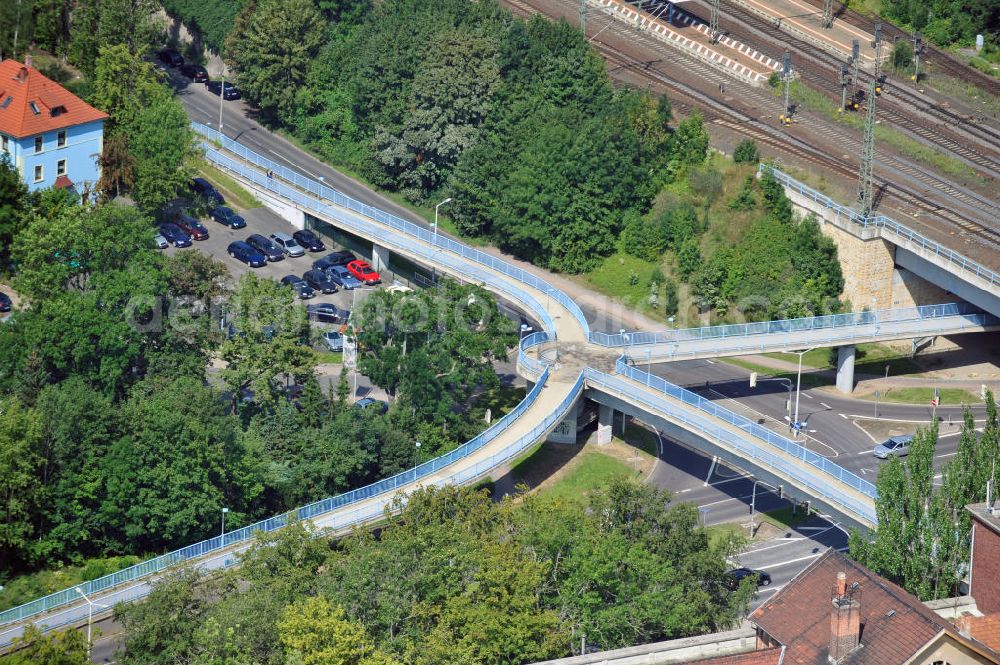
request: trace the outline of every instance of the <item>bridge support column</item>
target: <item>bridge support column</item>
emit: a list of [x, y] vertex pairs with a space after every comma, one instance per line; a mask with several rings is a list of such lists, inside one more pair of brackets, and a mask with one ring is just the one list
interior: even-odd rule
[[855, 357], [856, 349], [854, 345], [842, 346], [838, 348], [836, 386], [839, 391], [849, 395], [853, 390], [854, 379]]
[[611, 407], [603, 404], [599, 404], [598, 415], [597, 442], [600, 446], [611, 442], [614, 432], [614, 426], [616, 411]]
[[371, 266], [377, 272], [388, 271], [390, 250], [388, 248], [377, 244], [373, 244]]

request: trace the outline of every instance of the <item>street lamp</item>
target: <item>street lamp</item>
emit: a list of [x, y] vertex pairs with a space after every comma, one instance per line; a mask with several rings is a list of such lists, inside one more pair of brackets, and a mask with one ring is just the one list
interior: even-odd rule
[[443, 205], [448, 203], [452, 201], [451, 196], [438, 203], [435, 207], [434, 232], [433, 236], [434, 240], [432, 243], [436, 245], [437, 232], [438, 228], [438, 222], [439, 208]]
[[107, 609], [106, 605], [99, 604], [92, 602], [79, 586], [74, 588], [77, 593], [81, 595], [88, 604], [87, 645], [87, 660], [90, 661], [92, 648], [92, 618], [93, 608], [95, 605], [103, 609]]
[[520, 334], [519, 341], [523, 341], [525, 334], [532, 329], [529, 325], [522, 323], [520, 326]]
[[799, 407], [801, 387], [801, 375], [803, 355], [813, 349], [805, 349], [807, 350], [792, 352], [798, 354], [798, 366], [796, 387], [795, 410], [795, 416], [792, 424], [794, 437], [798, 438], [798, 433], [800, 428], [799, 421]]
[[229, 507], [224, 507], [221, 509], [222, 515], [222, 522], [220, 539], [224, 540], [225, 530], [225, 519], [226, 515], [229, 511]]
[[219, 134], [223, 136], [223, 106], [225, 91], [225, 68], [223, 66], [221, 87], [219, 93]]
[[419, 451], [421, 447], [421, 441], [415, 441], [414, 459], [413, 466], [415, 472], [417, 464], [418, 457]]

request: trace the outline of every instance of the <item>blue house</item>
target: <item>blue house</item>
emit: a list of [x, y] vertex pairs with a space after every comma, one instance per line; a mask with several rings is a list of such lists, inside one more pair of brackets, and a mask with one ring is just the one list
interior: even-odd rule
[[0, 159], [5, 153], [16, 167], [31, 190], [55, 187], [71, 189], [80, 194], [94, 190], [100, 175], [99, 161], [103, 146], [103, 125], [108, 116], [83, 101], [33, 68], [29, 59], [24, 64], [8, 59], [0, 62]]

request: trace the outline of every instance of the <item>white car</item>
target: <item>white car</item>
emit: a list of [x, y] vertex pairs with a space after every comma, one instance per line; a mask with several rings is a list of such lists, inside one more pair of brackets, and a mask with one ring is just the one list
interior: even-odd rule
[[154, 241], [158, 249], [166, 249], [169, 244], [165, 237], [159, 233], [154, 234]]
[[285, 233], [274, 233], [270, 235], [270, 239], [290, 257], [294, 258], [301, 257], [305, 254], [305, 249], [291, 236]]

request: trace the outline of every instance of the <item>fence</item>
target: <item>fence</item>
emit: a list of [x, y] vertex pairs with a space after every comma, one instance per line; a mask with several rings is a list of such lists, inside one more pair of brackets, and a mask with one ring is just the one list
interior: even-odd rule
[[534, 375], [541, 375], [545, 368], [545, 364], [539, 360], [531, 357], [526, 354], [527, 349], [541, 344], [551, 340], [551, 338], [545, 331], [538, 331], [525, 336], [520, 340], [518, 362], [524, 370]]
[[718, 339], [778, 333], [784, 334], [807, 331], [830, 330], [852, 326], [870, 325], [884, 327], [896, 323], [930, 320], [954, 316], [968, 317], [972, 322], [982, 325], [993, 319], [972, 305], [955, 303], [927, 306], [869, 311], [744, 324], [723, 325], [653, 332], [631, 332], [611, 334], [590, 332], [590, 342], [609, 347], [630, 347], [640, 345], [674, 343], [688, 341]]
[[809, 198], [864, 229], [871, 228], [888, 231], [904, 241], [913, 244], [926, 251], [987, 282], [992, 286], [1000, 286], [1000, 277], [997, 273], [934, 241], [884, 215], [866, 216], [859, 212], [838, 203], [828, 196], [809, 187], [770, 165], [760, 164], [757, 173], [769, 172], [781, 184], [798, 193]]
[[[256, 184], [272, 190], [288, 198], [287, 194], [275, 188], [276, 179], [286, 180], [302, 190], [309, 192], [322, 199], [375, 220], [405, 234], [501, 273], [544, 293], [569, 311], [585, 332], [589, 330], [589, 325], [582, 311], [568, 295], [537, 276], [489, 254], [467, 246], [450, 238], [371, 206], [358, 201], [297, 172], [285, 165], [275, 162], [257, 154], [241, 144], [200, 123], [191, 123], [195, 131], [246, 161], [274, 174], [275, 178], [268, 178], [253, 169], [246, 170], [257, 177], [249, 178]], [[547, 327], [554, 330], [549, 319]], [[241, 177], [247, 177], [247, 173], [240, 173]], [[343, 216], [335, 216], [340, 222]], [[292, 198], [297, 204], [301, 201]]]
[[[589, 368], [585, 372], [588, 382], [610, 388], [627, 397], [636, 405], [643, 405], [682, 422], [693, 431], [704, 433], [727, 444], [749, 458], [765, 464], [783, 476], [796, 481], [814, 493], [850, 511], [864, 521], [875, 524], [876, 518], [873, 505], [867, 505], [846, 493], [837, 490], [834, 481], [847, 486], [874, 500], [878, 496], [875, 486], [827, 459], [777, 434], [694, 393], [627, 364], [621, 357], [616, 364], [616, 372], [646, 386], [646, 391], [628, 382]], [[754, 438], [804, 462], [831, 482], [827, 484], [817, 481], [816, 477], [791, 464], [784, 458], [755, 443]], [[740, 436], [731, 430], [713, 422], [707, 416], [720, 420], [746, 432], [747, 436]], [[675, 399], [694, 409], [681, 407], [666, 400], [657, 400], [652, 390]]]

